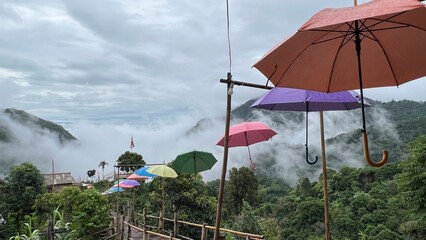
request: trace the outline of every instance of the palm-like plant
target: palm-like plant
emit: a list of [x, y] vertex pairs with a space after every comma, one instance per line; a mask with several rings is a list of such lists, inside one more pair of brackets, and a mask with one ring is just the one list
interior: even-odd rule
[[40, 238], [40, 231], [36, 229], [33, 230], [32, 222], [32, 218], [30, 217], [28, 221], [28, 223], [24, 223], [25, 232], [27, 233], [18, 235], [14, 236], [8, 239], [10, 240], [39, 240]]
[[70, 222], [66, 222], [64, 216], [63, 212], [61, 212], [59, 211], [59, 207], [58, 207], [54, 210], [54, 214], [53, 221], [55, 222], [54, 229], [56, 230], [60, 229], [64, 229], [67, 231], [64, 233], [56, 233], [55, 235], [55, 239], [62, 240], [75, 239], [76, 237], [76, 230], [72, 230], [71, 228], [71, 224]]
[[99, 164], [99, 168], [100, 166], [102, 168], [103, 176], [102, 174], [103, 177], [103, 181], [105, 179], [104, 176], [104, 169], [106, 165], [107, 165], [109, 164], [105, 161], [101, 161]]

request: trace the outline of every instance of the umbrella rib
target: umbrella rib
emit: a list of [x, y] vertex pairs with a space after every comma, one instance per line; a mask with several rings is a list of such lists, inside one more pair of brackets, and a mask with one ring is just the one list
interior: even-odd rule
[[262, 132], [260, 132], [262, 136], [266, 139], [266, 141], [272, 138], [273, 137], [269, 135], [265, 133], [265, 134]]
[[346, 39], [346, 35], [347, 36], [350, 34], [345, 34], [345, 36], [342, 40], [338, 49], [336, 52], [335, 57], [333, 59], [333, 64], [330, 70], [329, 79], [327, 89], [327, 93], [329, 93], [331, 85], [332, 85], [333, 77], [334, 68], [335, 68], [337, 60], [337, 56], [339, 55], [340, 51], [344, 45], [345, 45], [349, 42], [351, 38]]
[[[370, 33], [374, 40], [378, 45], [382, 51], [384, 55], [389, 67], [392, 74], [393, 78], [394, 81], [396, 86], [399, 86], [399, 84], [396, 77], [393, 66], [392, 65], [390, 61], [387, 53], [380, 41], [377, 38], [374, 33], [367, 28], [367, 31]], [[363, 22], [362, 24], [364, 26], [365, 26]]]
[[[283, 72], [280, 77], [277, 83], [278, 84], [274, 84], [275, 86], [279, 85], [282, 80], [283, 80], [284, 76], [291, 67], [299, 57], [300, 56], [310, 47], [314, 44], [310, 44], [306, 46], [303, 50], [298, 53], [296, 57], [294, 57], [294, 58], [291, 62]], [[325, 35], [318, 37], [318, 40], [322, 38]], [[327, 33], [324, 34], [327, 35]]]
[[[387, 30], [399, 28], [406, 27], [411, 27], [416, 28], [423, 31], [426, 31], [426, 30], [417, 26], [414, 26], [414, 25], [396, 21], [391, 20], [391, 19], [403, 14], [407, 12], [403, 12], [396, 14], [386, 19], [371, 18], [369, 19], [374, 20], [378, 21], [378, 22], [371, 25], [366, 29], [370, 29], [375, 26], [384, 22], [402, 25], [400, 26], [391, 27], [387, 28], [383, 28], [374, 30], [374, 31]], [[363, 25], [365, 26], [364, 23]]]

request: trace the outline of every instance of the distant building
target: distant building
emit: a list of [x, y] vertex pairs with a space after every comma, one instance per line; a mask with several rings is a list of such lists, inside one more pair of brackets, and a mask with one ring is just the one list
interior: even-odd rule
[[66, 173], [43, 174], [41, 175], [44, 177], [44, 181], [47, 187], [49, 192], [61, 192], [64, 187], [73, 186], [79, 186], [80, 184], [75, 181], [70, 172], [66, 172]]

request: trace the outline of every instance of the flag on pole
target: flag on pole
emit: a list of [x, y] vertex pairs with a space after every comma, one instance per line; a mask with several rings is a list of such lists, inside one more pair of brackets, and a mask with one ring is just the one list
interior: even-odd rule
[[130, 149], [134, 148], [135, 147], [133, 139], [133, 135], [131, 138], [130, 145]]

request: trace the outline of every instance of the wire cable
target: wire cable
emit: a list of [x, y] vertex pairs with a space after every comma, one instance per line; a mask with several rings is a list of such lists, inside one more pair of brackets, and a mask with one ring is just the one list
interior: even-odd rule
[[229, 6], [229, 2], [230, 1], [226, 0], [227, 18], [227, 35], [228, 47], [229, 65], [229, 71], [231, 74], [232, 66], [232, 59], [231, 48], [230, 31], [230, 21]]

